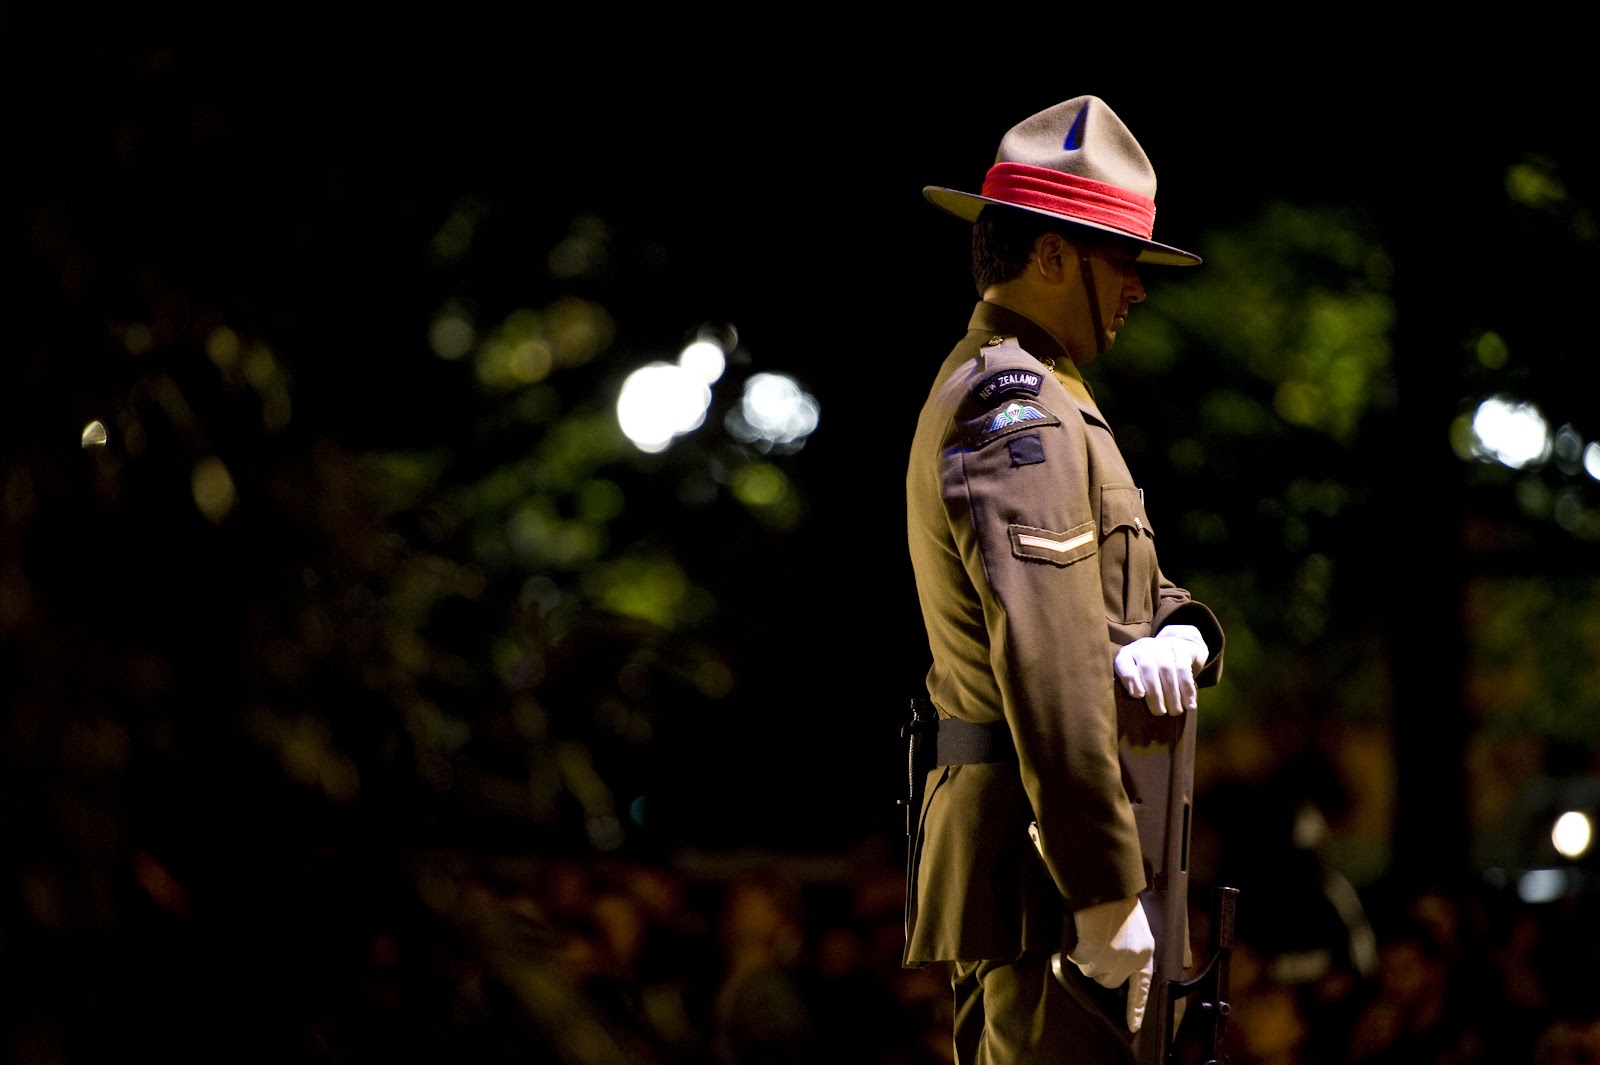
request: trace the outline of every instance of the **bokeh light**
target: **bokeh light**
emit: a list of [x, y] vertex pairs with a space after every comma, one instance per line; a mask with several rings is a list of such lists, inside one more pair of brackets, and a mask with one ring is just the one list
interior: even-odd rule
[[223, 520], [234, 507], [237, 501], [236, 489], [231, 475], [222, 460], [214, 456], [207, 456], [195, 464], [191, 477], [191, 490], [196, 506], [209, 521], [216, 522]]
[[1472, 430], [1475, 441], [1475, 450], [1479, 455], [1516, 469], [1540, 464], [1550, 454], [1551, 440], [1548, 424], [1536, 405], [1504, 396], [1492, 396], [1480, 403], [1472, 419]]
[[792, 377], [777, 373], [756, 373], [747, 380], [740, 405], [728, 414], [727, 429], [738, 439], [765, 449], [798, 450], [818, 425], [819, 407], [815, 399], [804, 391]]
[[692, 431], [702, 424], [711, 399], [710, 387], [692, 371], [676, 363], [653, 362], [633, 371], [624, 382], [617, 401], [617, 416], [622, 431], [635, 446], [646, 453], [658, 453], [665, 450], [676, 436]]
[[658, 360], [634, 371], [625, 381], [618, 398], [617, 415], [623, 432], [642, 452], [657, 453], [666, 449], [674, 438], [699, 428], [704, 422], [712, 397], [710, 386], [722, 377], [727, 363], [725, 347], [703, 334], [680, 350], [676, 364]]
[[723, 374], [726, 364], [726, 356], [721, 346], [709, 340], [702, 339], [693, 342], [686, 346], [680, 354], [678, 360], [679, 365], [702, 380], [708, 385], [715, 383]]
[[1589, 816], [1579, 811], [1567, 811], [1560, 815], [1553, 826], [1551, 834], [1552, 841], [1557, 851], [1566, 858], [1573, 859], [1579, 858], [1588, 851], [1592, 842], [1592, 826]]
[[1560, 898], [1566, 893], [1568, 886], [1568, 877], [1563, 870], [1551, 868], [1540, 868], [1527, 871], [1518, 878], [1517, 893], [1520, 900], [1529, 904], [1550, 903]]
[[453, 361], [464, 357], [471, 352], [477, 340], [476, 329], [467, 314], [458, 307], [450, 306], [440, 312], [431, 323], [429, 330], [429, 345], [439, 358]]

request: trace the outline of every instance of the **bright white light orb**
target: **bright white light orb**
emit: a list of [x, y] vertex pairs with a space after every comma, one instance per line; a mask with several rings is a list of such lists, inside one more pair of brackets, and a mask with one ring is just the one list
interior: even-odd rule
[[675, 437], [696, 429], [703, 423], [711, 398], [710, 390], [705, 381], [682, 366], [663, 362], [653, 362], [634, 371], [624, 382], [617, 401], [617, 414], [620, 427], [633, 444], [642, 451], [653, 454], [664, 451]]
[[708, 340], [698, 340], [689, 344], [683, 349], [678, 358], [678, 363], [681, 367], [709, 385], [721, 378], [726, 365], [726, 357], [720, 345]]
[[1600, 480], [1600, 442], [1590, 442], [1584, 449], [1582, 457], [1583, 466], [1588, 475], [1595, 480]]
[[814, 398], [804, 392], [792, 378], [779, 373], [759, 373], [751, 376], [746, 383], [740, 407], [743, 422], [756, 438], [774, 443], [789, 443], [806, 437], [816, 428], [818, 420], [818, 406]]
[[1556, 821], [1552, 830], [1551, 837], [1556, 850], [1566, 858], [1575, 859], [1587, 852], [1592, 842], [1592, 825], [1588, 816], [1578, 811], [1566, 811]]
[[1551, 441], [1548, 425], [1535, 404], [1496, 395], [1485, 400], [1478, 406], [1472, 421], [1472, 429], [1482, 453], [1511, 468], [1522, 468], [1542, 462], [1550, 453]]

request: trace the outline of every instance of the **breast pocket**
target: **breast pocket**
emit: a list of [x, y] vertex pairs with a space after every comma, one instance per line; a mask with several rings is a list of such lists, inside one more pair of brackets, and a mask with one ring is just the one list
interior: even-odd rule
[[1148, 623], [1153, 617], [1157, 563], [1152, 531], [1145, 515], [1140, 488], [1130, 484], [1106, 484], [1100, 488], [1100, 557], [1107, 619], [1120, 624]]

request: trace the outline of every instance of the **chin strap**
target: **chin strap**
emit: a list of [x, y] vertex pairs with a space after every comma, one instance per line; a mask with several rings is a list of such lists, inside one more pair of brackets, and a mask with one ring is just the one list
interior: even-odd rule
[[1098, 301], [1097, 289], [1089, 256], [1080, 250], [1078, 256], [1084, 284], [1085, 293], [1088, 300], [1094, 331], [1096, 354], [1102, 353], [1106, 350], [1105, 343], [1106, 339], [1102, 316]]

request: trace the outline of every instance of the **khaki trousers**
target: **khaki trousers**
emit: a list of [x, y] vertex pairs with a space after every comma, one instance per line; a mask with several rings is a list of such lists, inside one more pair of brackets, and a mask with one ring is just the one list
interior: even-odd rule
[[1082, 995], [1071, 994], [1052, 974], [1049, 954], [1026, 954], [1014, 961], [955, 962], [950, 970], [954, 997], [954, 1044], [956, 1065], [1133, 1065], [1135, 1059], [1119, 1023], [1124, 1015], [1125, 992], [1102, 989], [1064, 962]]

